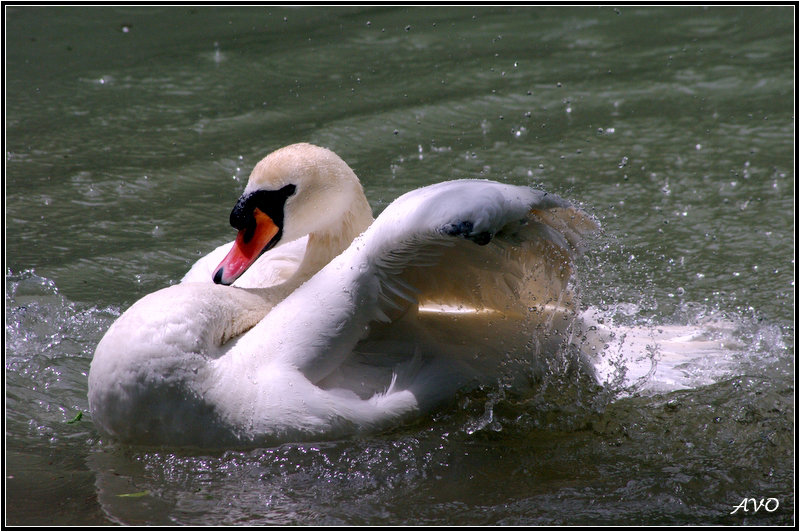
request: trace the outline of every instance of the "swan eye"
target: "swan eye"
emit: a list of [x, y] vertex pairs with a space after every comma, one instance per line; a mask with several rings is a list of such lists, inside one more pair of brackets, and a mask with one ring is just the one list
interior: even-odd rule
[[215, 284], [230, 285], [252, 265], [259, 256], [276, 245], [281, 240], [283, 232], [284, 210], [286, 199], [295, 193], [296, 189], [295, 185], [288, 185], [278, 190], [259, 190], [245, 194], [238, 200], [230, 215], [230, 224], [239, 231], [231, 249], [216, 269], [212, 278]]
[[244, 238], [246, 243], [252, 238], [256, 225], [255, 210], [257, 209], [271, 218], [274, 224], [282, 229], [284, 214], [285, 201], [296, 192], [296, 185], [290, 184], [278, 190], [257, 190], [241, 196], [231, 212], [230, 217], [230, 223], [236, 230], [245, 230]]

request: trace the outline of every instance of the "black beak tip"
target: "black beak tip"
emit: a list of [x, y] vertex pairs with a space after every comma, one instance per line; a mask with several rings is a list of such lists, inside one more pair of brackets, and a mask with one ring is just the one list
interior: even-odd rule
[[220, 267], [215, 273], [213, 277], [213, 281], [216, 285], [217, 284], [229, 285], [231, 283], [226, 283], [222, 280], [224, 268]]

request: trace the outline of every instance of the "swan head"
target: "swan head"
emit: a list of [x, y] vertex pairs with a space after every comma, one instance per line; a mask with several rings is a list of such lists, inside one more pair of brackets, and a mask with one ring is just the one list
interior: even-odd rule
[[230, 285], [255, 262], [261, 254], [281, 243], [289, 242], [306, 235], [339, 231], [343, 220], [353, 209], [369, 209], [360, 182], [350, 167], [331, 150], [305, 143], [287, 146], [269, 154], [254, 167], [244, 191], [231, 212], [230, 224], [239, 231], [232, 249], [215, 270], [213, 281], [218, 284]]

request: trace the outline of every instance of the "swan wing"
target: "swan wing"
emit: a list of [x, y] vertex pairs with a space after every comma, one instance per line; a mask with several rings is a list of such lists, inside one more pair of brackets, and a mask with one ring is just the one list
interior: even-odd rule
[[442, 183], [411, 192], [400, 198], [384, 211], [366, 236], [374, 255], [375, 272], [379, 279], [381, 308], [389, 316], [405, 308], [403, 301], [416, 302], [421, 306], [439, 305], [459, 309], [492, 310], [512, 315], [524, 313], [532, 307], [557, 303], [568, 304], [567, 282], [572, 272], [572, 260], [582, 249], [582, 237], [598, 228], [597, 222], [587, 214], [556, 195], [530, 188], [479, 180], [461, 180]]
[[571, 258], [579, 251], [581, 237], [598, 226], [589, 216], [557, 196], [528, 188], [480, 180], [449, 181], [413, 191], [395, 200], [351, 246], [279, 304], [230, 351], [232, 356], [246, 358], [255, 353], [271, 353], [298, 368], [311, 382], [320, 382], [347, 360], [358, 342], [367, 336], [375, 322], [395, 322], [419, 304], [431, 303], [492, 309], [507, 313], [521, 313], [533, 302], [562, 298], [571, 269]]

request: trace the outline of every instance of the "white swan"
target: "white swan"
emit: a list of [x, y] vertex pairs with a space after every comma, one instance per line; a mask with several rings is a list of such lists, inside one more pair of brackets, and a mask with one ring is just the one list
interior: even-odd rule
[[98, 345], [89, 372], [89, 403], [94, 424], [113, 436], [126, 442], [213, 447], [256, 445], [293, 440], [330, 438], [378, 428], [418, 414], [446, 399], [466, 383], [496, 379], [509, 359], [535, 356], [559, 341], [573, 304], [567, 285], [580, 237], [598, 226], [590, 217], [557, 196], [528, 188], [481, 180], [450, 181], [422, 188], [398, 197], [374, 222], [357, 177], [339, 157], [323, 148], [301, 143], [276, 151], [257, 164], [230, 218], [239, 233], [232, 249], [216, 268], [210, 266], [226, 251], [219, 249], [197, 263], [181, 283], [143, 297], [116, 320]]

